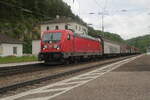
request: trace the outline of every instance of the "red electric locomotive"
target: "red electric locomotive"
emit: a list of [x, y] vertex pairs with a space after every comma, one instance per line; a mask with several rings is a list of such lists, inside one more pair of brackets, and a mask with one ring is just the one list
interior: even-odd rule
[[101, 40], [85, 35], [78, 34], [73, 32], [69, 30], [50, 30], [52, 31], [47, 31], [43, 32], [41, 40], [41, 52], [39, 54], [39, 60], [44, 60], [46, 62], [70, 61], [72, 61], [83, 58], [89, 58], [99, 56], [103, 55], [102, 54], [102, 47]]

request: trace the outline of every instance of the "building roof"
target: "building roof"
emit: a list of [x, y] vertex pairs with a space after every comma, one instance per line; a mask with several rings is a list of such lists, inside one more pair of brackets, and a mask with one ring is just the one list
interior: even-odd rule
[[4, 34], [0, 34], [0, 44], [4, 43], [13, 44], [21, 44], [24, 43], [16, 39], [10, 37]]
[[71, 18], [63, 17], [59, 17], [61, 18], [56, 18], [52, 20], [42, 22], [41, 24], [48, 24], [61, 23], [66, 23], [73, 22], [86, 26], [84, 23], [77, 21], [76, 21]]

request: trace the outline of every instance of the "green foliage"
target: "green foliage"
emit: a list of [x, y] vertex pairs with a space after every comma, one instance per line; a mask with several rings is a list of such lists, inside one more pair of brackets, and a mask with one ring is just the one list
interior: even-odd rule
[[[25, 53], [31, 53], [31, 44], [33, 39], [38, 39], [40, 38], [40, 34], [39, 23], [42, 21], [44, 21], [55, 18], [56, 16], [57, 15], [69, 17], [73, 18], [73, 19], [82, 23], [85, 24], [81, 18], [80, 17], [73, 14], [69, 6], [61, 0], [4, 0], [0, 1], [0, 33], [4, 33], [12, 37], [20, 40], [24, 42], [24, 46], [23, 51]], [[108, 39], [119, 42], [124, 42], [124, 41], [119, 35], [112, 33], [99, 31], [94, 29], [90, 27], [88, 27], [89, 31], [89, 35], [96, 37], [99, 35], [100, 35]]]
[[31, 41], [34, 39], [39, 39], [40, 37], [40, 31], [38, 27], [40, 22], [43, 21], [55, 18], [56, 16], [57, 15], [69, 17], [71, 17], [75, 19], [80, 20], [79, 17], [74, 15], [71, 10], [69, 6], [61, 0], [5, 0], [0, 2], [0, 33], [4, 33], [12, 37], [20, 40], [24, 42], [24, 50], [23, 48], [24, 53], [31, 53]]
[[142, 36], [135, 38], [127, 40], [126, 41], [127, 43], [133, 46], [140, 48], [140, 49], [142, 52], [146, 52], [146, 50], [150, 45], [150, 35], [144, 35], [146, 36]]
[[101, 36], [105, 38], [109, 39], [113, 41], [120, 42], [124, 43], [125, 42], [119, 35], [112, 33], [108, 32], [104, 32], [97, 30], [92, 29], [94, 28], [89, 27], [89, 35], [93, 36], [94, 37]]
[[75, 16], [72, 12], [69, 6], [61, 0], [2, 0], [4, 1], [0, 1], [0, 33], [4, 33], [12, 37], [20, 40], [24, 42], [24, 46], [23, 51], [25, 53], [31, 53], [31, 41], [34, 39], [38, 39], [40, 38], [40, 34], [39, 23], [42, 21], [44, 21], [55, 18], [56, 16], [57, 15], [69, 17], [73, 18], [73, 19], [81, 22], [84, 23], [79, 17], [80, 16]]
[[15, 63], [20, 62], [24, 62], [37, 61], [38, 60], [37, 57], [33, 56], [26, 56], [20, 57], [10, 56], [8, 57], [0, 57], [0, 64], [9, 63]]

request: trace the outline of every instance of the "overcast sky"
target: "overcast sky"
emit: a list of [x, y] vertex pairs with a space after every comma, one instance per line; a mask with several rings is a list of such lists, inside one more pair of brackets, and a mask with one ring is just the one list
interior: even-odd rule
[[[141, 36], [146, 34], [150, 34], [150, 0], [74, 0], [74, 3], [73, 0], [62, 0], [69, 4], [70, 5], [72, 10], [75, 14], [80, 16], [86, 23], [91, 24], [96, 29], [101, 29], [101, 15], [98, 13], [101, 13], [105, 8], [104, 15], [105, 13], [104, 19], [104, 23], [105, 31], [116, 33], [120, 35], [123, 39], [129, 39], [134, 37]], [[90, 13], [96, 13], [94, 14], [88, 14]]]

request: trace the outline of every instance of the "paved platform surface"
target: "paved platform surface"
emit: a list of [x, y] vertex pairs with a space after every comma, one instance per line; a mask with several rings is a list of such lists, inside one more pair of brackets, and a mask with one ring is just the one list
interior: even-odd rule
[[65, 80], [54, 84], [29, 91], [20, 94], [5, 98], [0, 99], [3, 100], [150, 100], [150, 56], [139, 56], [135, 57], [115, 63], [108, 65], [93, 71]]
[[98, 78], [95, 80], [84, 85], [84, 86], [76, 88], [64, 94], [52, 99], [53, 100], [150, 100], [150, 56], [144, 56], [136, 60], [129, 62], [131, 63], [126, 64], [115, 70], [106, 74], [100, 78]]
[[26, 62], [14, 63], [2, 64], [0, 64], [0, 67], [8, 67], [19, 66], [24, 65], [37, 64], [41, 63], [43, 62], [35, 61], [33, 62]]

